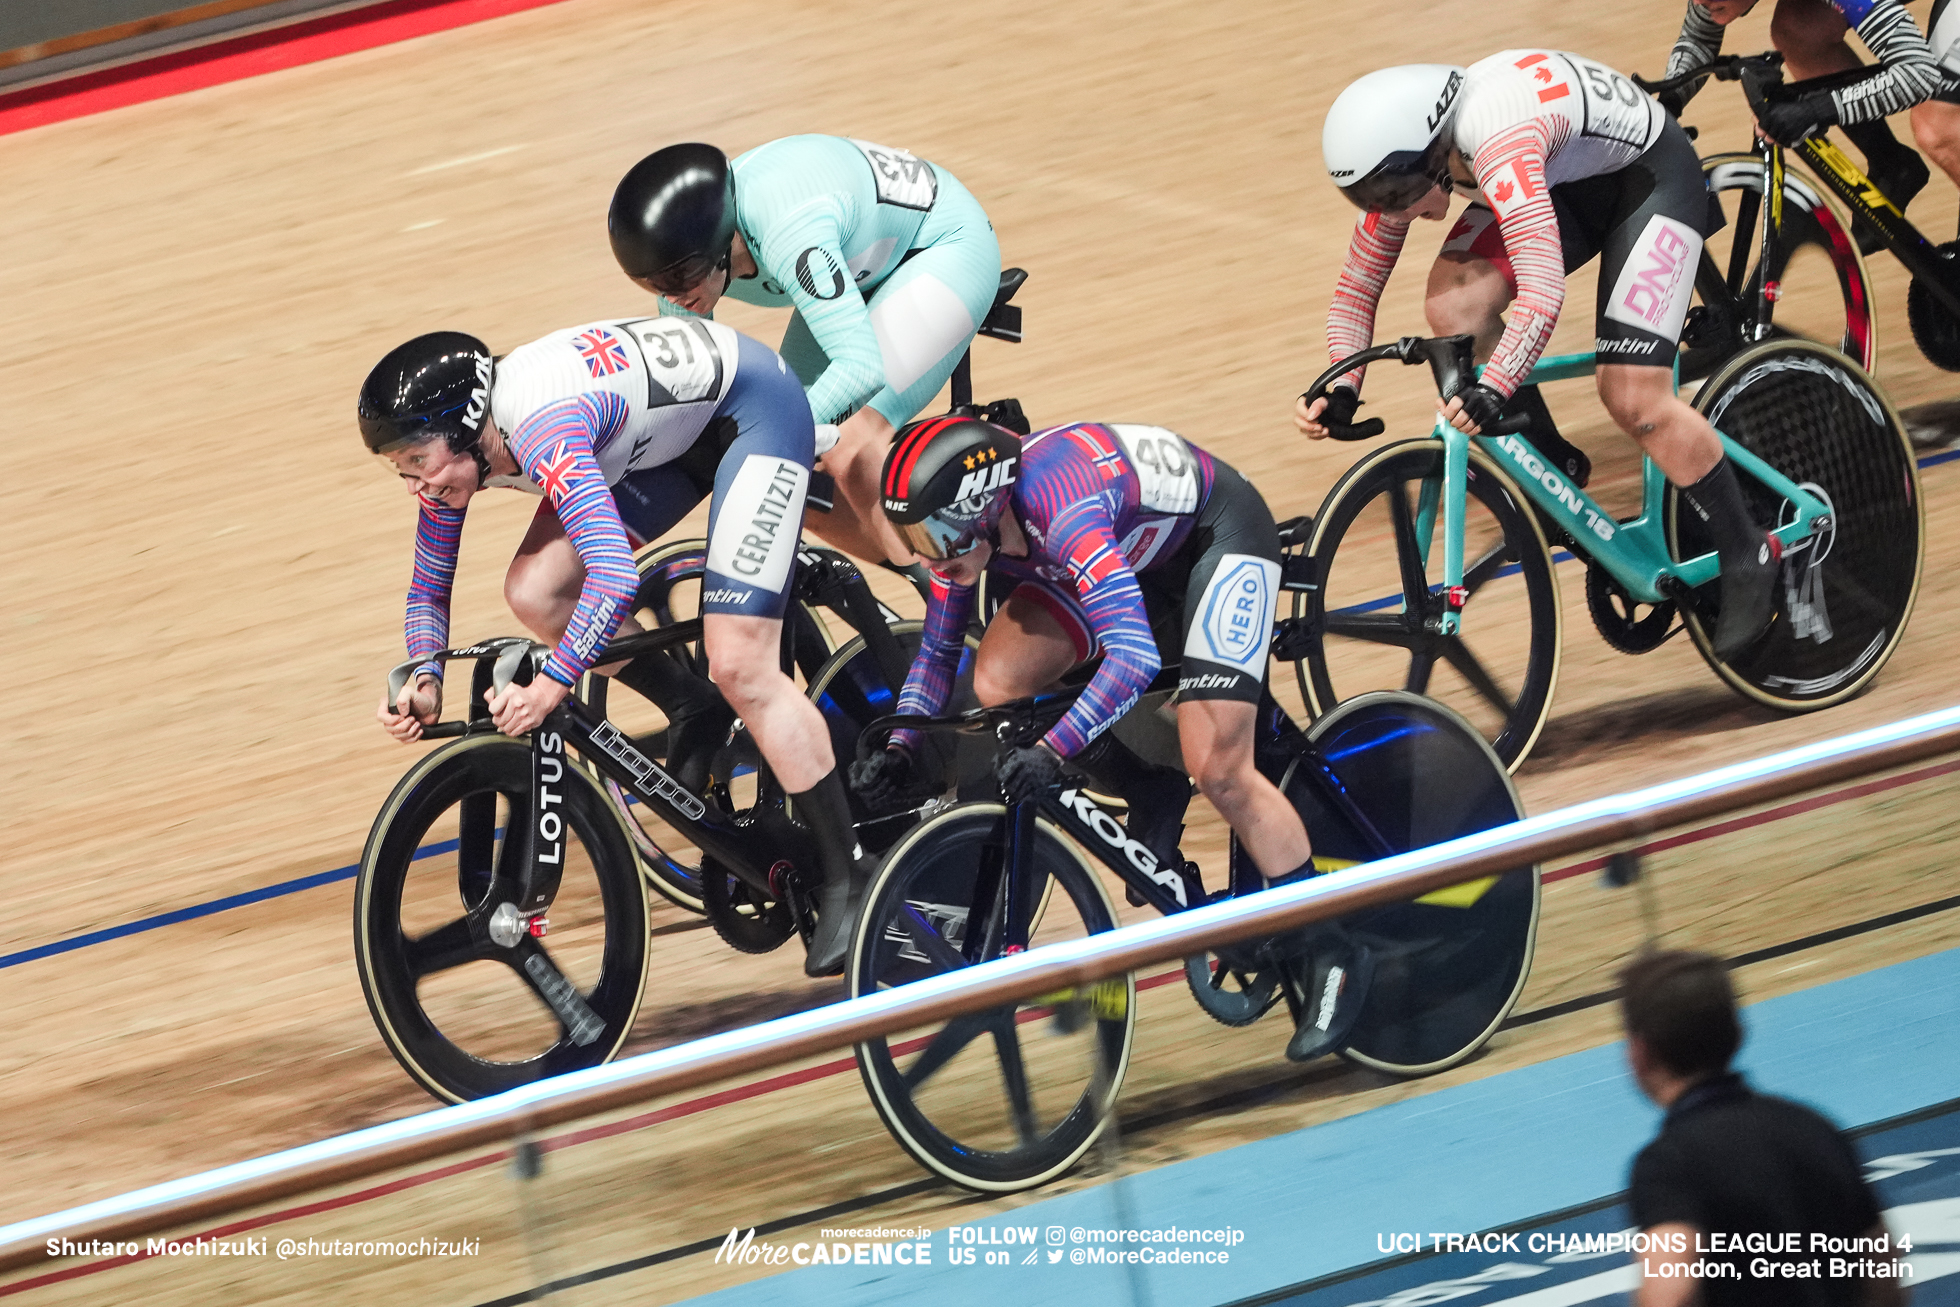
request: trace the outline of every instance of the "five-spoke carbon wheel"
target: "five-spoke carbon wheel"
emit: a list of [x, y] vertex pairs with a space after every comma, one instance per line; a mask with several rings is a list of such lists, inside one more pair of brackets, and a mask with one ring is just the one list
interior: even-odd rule
[[[1125, 1071], [1134, 1029], [1134, 982], [1128, 977], [954, 1018], [913, 1037], [873, 1040], [857, 1046], [857, 1061], [876, 1110], [898, 1142], [923, 1166], [968, 1188], [1010, 1192], [1039, 1185], [1068, 1169], [1091, 1146], [1112, 1108]], [[997, 872], [1005, 843], [1005, 808], [996, 802], [955, 806], [914, 828], [893, 847], [873, 885], [854, 943], [848, 976], [855, 997], [989, 962], [999, 956], [1006, 878]], [[1037, 820], [1032, 850], [1030, 946], [1107, 931], [1116, 925], [1113, 905], [1080, 853], [1049, 822]]]
[[[1699, 651], [1725, 682], [1749, 699], [1788, 711], [1813, 711], [1848, 699], [1870, 682], [1896, 649], [1914, 605], [1922, 571], [1924, 510], [1914, 453], [1898, 415], [1863, 370], [1833, 350], [1804, 341], [1775, 341], [1760, 345], [1730, 360], [1700, 391], [1695, 405], [1725, 435], [1828, 504], [1830, 524], [1785, 554], [1776, 615], [1765, 637], [1725, 663], [1713, 655], [1711, 616], [1683, 603], [1684, 622]], [[1680, 496], [1670, 489], [1666, 518], [1670, 549], [1676, 559], [1696, 557], [1715, 547], [1705, 526], [1694, 514], [1680, 512]], [[1739, 480], [1757, 525], [1767, 530], [1792, 520], [1790, 503], [1738, 467]]]
[[1514, 768], [1529, 751], [1549, 713], [1559, 665], [1562, 617], [1552, 563], [1543, 533], [1516, 486], [1474, 447], [1469, 454], [1464, 540], [1464, 600], [1458, 633], [1444, 636], [1439, 629], [1446, 602], [1441, 583], [1443, 550], [1441, 502], [1444, 456], [1440, 440], [1426, 439], [1393, 443], [1368, 454], [1336, 483], [1323, 504], [1308, 545], [1320, 588], [1295, 595], [1295, 615], [1306, 618], [1314, 641], [1296, 669], [1305, 701], [1316, 718], [1363, 691], [1394, 688], [1428, 696], [1454, 709], [1488, 740], [1506, 766]]
[[364, 993], [382, 1038], [413, 1079], [435, 1096], [453, 1102], [475, 1099], [612, 1059], [628, 1035], [641, 1000], [648, 944], [648, 900], [630, 846], [606, 798], [574, 768], [565, 769], [563, 816], [566, 832], [563, 874], [542, 935], [507, 929], [519, 870], [513, 865], [523, 842], [506, 836], [530, 823], [531, 751], [525, 740], [480, 734], [431, 751], [402, 778], [379, 813], [363, 854], [354, 907], [356, 956]]

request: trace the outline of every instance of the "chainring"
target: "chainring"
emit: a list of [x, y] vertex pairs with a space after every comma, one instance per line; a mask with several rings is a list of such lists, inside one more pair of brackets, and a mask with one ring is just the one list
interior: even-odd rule
[[[1259, 970], [1248, 973], [1226, 965], [1212, 953], [1204, 952], [1185, 958], [1185, 972], [1188, 986], [1200, 1007], [1215, 1020], [1229, 1027], [1243, 1027], [1257, 1021], [1279, 998], [1279, 977], [1275, 970]], [[1213, 971], [1214, 961], [1220, 969], [1219, 974]]]
[[700, 874], [701, 897], [705, 913], [719, 937], [738, 951], [751, 954], [763, 954], [775, 950], [797, 932], [790, 906], [782, 902], [769, 900], [710, 860], [703, 859]]
[[[1915, 343], [1925, 357], [1937, 367], [1950, 372], [1960, 372], [1960, 321], [1915, 277], [1910, 283], [1907, 296], [1908, 321]], [[1951, 260], [1960, 254], [1960, 241], [1939, 245], [1936, 250], [1944, 259]]]
[[[1657, 648], [1681, 628], [1675, 625], [1677, 606], [1671, 599], [1651, 606], [1639, 603], [1602, 567], [1589, 563], [1586, 573], [1586, 595], [1588, 611], [1599, 633], [1609, 646], [1622, 653], [1641, 654]], [[1638, 609], [1649, 608], [1645, 615], [1638, 615]]]

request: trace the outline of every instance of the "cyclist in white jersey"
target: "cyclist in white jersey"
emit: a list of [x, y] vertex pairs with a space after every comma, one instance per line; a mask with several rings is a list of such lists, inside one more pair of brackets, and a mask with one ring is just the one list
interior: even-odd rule
[[[1499, 52], [1465, 69], [1439, 65], [1402, 66], [1372, 73], [1348, 87], [1329, 110], [1322, 142], [1329, 174], [1362, 211], [1328, 315], [1329, 352], [1336, 360], [1372, 344], [1376, 304], [1415, 217], [1442, 220], [1459, 185], [1476, 197], [1452, 228], [1430, 273], [1424, 310], [1433, 333], [1474, 336], [1482, 379], [1438, 408], [1453, 425], [1474, 435], [1503, 415], [1526, 414], [1529, 438], [1578, 486], [1590, 475], [1589, 461], [1559, 436], [1537, 388], [1524, 381], [1542, 354], [1563, 307], [1565, 275], [1597, 255], [1602, 258], [1595, 314], [1598, 394], [1613, 420], [1639, 443], [1715, 535], [1721, 562], [1721, 608], [1714, 641], [1718, 656], [1731, 658], [1763, 635], [1772, 619], [1779, 549], [1748, 511], [1734, 470], [1709, 422], [1672, 391], [1672, 367], [1705, 235], [1719, 224], [1694, 151], [1678, 124], [1626, 77], [1595, 61], [1562, 51], [1524, 49]], [[1358, 369], [1312, 406], [1296, 404], [1295, 422], [1314, 439], [1352, 421], [1363, 378]]]
[[[640, 630], [629, 615], [639, 585], [631, 549], [662, 536], [701, 500], [712, 496], [701, 613], [712, 687], [661, 652], [635, 658], [612, 673], [668, 709], [667, 765], [689, 789], [701, 789], [714, 754], [738, 713], [817, 840], [823, 881], [806, 969], [814, 976], [838, 971], [871, 869], [856, 845], [849, 805], [822, 716], [780, 667], [781, 622], [788, 600], [812, 459], [813, 424], [801, 386], [775, 352], [719, 323], [658, 317], [594, 322], [552, 333], [494, 361], [480, 339], [452, 331], [417, 337], [385, 356], [361, 389], [362, 436], [418, 497], [419, 517], [405, 628], [409, 657], [422, 658], [447, 645], [450, 594], [467, 507], [483, 487], [511, 487], [544, 497], [505, 578], [505, 597], [517, 618], [554, 647], [531, 684], [511, 686], [488, 703], [498, 728], [514, 736], [537, 728], [617, 635]], [[442, 667], [431, 661], [377, 715], [392, 736], [409, 742], [441, 714]]]

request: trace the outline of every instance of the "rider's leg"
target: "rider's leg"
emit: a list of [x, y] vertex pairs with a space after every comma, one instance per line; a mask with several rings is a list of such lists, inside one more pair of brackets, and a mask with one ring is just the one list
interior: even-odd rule
[[[1859, 68], [1864, 65], [1845, 40], [1846, 20], [1828, 0], [1779, 0], [1771, 24], [1772, 43], [1784, 56], [1789, 80], [1804, 80]], [[1882, 118], [1863, 123], [1842, 125], [1841, 129], [1866, 157], [1868, 174], [1901, 211], [1925, 185], [1930, 174], [1917, 152], [1897, 139], [1887, 122]], [[1877, 232], [1858, 231], [1861, 245], [1877, 239]]]
[[1672, 374], [1667, 368], [1626, 364], [1600, 364], [1596, 375], [1601, 400], [1617, 424], [1635, 439], [1706, 525], [1716, 542], [1721, 562], [1722, 604], [1714, 641], [1717, 657], [1730, 658], [1760, 636], [1772, 617], [1778, 564], [1763, 528], [1752, 519], [1735, 471], [1708, 419], [1672, 392]]
[[1956, 185], [1960, 185], [1960, 105], [1940, 100], [1930, 100], [1915, 106], [1910, 113], [1914, 135], [1920, 149], [1940, 167]]
[[703, 617], [703, 637], [710, 663], [710, 677], [752, 734], [778, 780], [792, 793], [810, 789], [836, 768], [829, 734], [819, 710], [780, 667], [781, 619], [716, 612]]
[[1253, 737], [1257, 710], [1256, 704], [1216, 699], [1197, 699], [1178, 703], [1177, 713], [1180, 743], [1185, 765], [1201, 791], [1223, 817], [1268, 881], [1308, 866], [1312, 851], [1304, 824], [1290, 801], [1254, 765]]
[[[1477, 360], [1486, 361], [1497, 345], [1505, 328], [1501, 314], [1515, 294], [1509, 263], [1494, 217], [1488, 210], [1475, 205], [1460, 218], [1430, 272], [1425, 301], [1425, 313], [1432, 332], [1437, 335], [1467, 334], [1474, 337]], [[1504, 409], [1505, 415], [1522, 414], [1531, 419], [1526, 438], [1576, 485], [1586, 486], [1592, 469], [1588, 456], [1563, 438], [1536, 384], [1519, 385]]]

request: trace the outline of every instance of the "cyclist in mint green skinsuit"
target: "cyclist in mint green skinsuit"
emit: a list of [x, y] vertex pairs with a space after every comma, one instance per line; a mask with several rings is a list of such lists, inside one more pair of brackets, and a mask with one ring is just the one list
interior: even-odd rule
[[879, 509], [877, 480], [894, 429], [916, 415], [943, 386], [990, 308], [998, 287], [1001, 252], [991, 224], [973, 196], [947, 171], [902, 151], [842, 137], [803, 135], [772, 141], [729, 161], [719, 149], [698, 143], [668, 147], [637, 163], [616, 190], [608, 222], [614, 251], [627, 275], [680, 311], [709, 317], [720, 298], [795, 309], [779, 351], [804, 384], [818, 429], [821, 468], [837, 481], [838, 512], [821, 512], [813, 494], [807, 521], [818, 536], [861, 557], [910, 561], [910, 555]]

